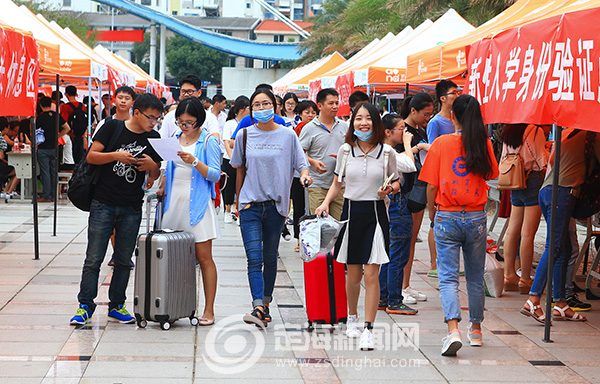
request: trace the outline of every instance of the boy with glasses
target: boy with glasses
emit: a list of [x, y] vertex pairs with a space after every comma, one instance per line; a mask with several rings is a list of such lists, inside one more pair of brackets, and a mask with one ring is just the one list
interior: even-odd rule
[[152, 128], [161, 120], [162, 104], [156, 96], [146, 93], [137, 96], [133, 106], [133, 114], [128, 121], [113, 119], [107, 122], [98, 130], [87, 157], [88, 163], [99, 166], [99, 177], [94, 189], [88, 224], [88, 242], [78, 297], [79, 307], [76, 314], [69, 322], [73, 325], [83, 325], [90, 321], [96, 307], [94, 301], [97, 295], [100, 267], [105, 256], [109, 241], [114, 229], [115, 237], [113, 258], [115, 263], [109, 291], [108, 319], [127, 324], [135, 322], [135, 318], [125, 309], [126, 291], [130, 274], [130, 264], [140, 225], [144, 192], [142, 188], [146, 172], [153, 180], [160, 176], [159, 164], [161, 159], [148, 142], [148, 138], [158, 138], [159, 134]]

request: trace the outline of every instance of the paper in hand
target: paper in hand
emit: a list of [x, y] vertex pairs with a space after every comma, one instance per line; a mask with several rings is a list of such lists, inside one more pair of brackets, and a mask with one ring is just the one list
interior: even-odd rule
[[184, 151], [179, 143], [178, 138], [174, 137], [170, 137], [168, 138], [153, 138], [147, 139], [157, 153], [159, 154], [164, 161], [176, 161], [180, 159], [180, 158], [177, 154], [178, 151]]

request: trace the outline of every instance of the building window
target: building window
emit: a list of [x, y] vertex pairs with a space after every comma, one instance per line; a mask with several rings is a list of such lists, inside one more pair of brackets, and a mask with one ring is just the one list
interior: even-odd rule
[[141, 0], [141, 5], [149, 6], [153, 5], [151, 3], [151, 0]]
[[66, 7], [71, 7], [71, 0], [63, 0], [63, 6]]
[[248, 68], [253, 68], [254, 66], [254, 59], [250, 58], [245, 58], [246, 64], [245, 62], [245, 67]]
[[284, 42], [284, 35], [274, 35], [273, 38], [274, 40], [272, 41], [277, 42]]
[[177, 15], [177, 11], [172, 11], [172, 15], [176, 16]]

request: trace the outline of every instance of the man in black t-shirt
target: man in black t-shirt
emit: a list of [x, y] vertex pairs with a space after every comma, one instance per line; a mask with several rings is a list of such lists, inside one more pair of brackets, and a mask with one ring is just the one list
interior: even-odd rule
[[[50, 202], [54, 200], [56, 191], [54, 183], [56, 170], [57, 168], [55, 159], [56, 153], [56, 118], [58, 113], [52, 110], [52, 100], [48, 97], [42, 97], [39, 102], [42, 112], [36, 119], [36, 128], [41, 128], [44, 133], [44, 142], [38, 145], [37, 154], [38, 163], [40, 167], [40, 173], [43, 190], [42, 196], [37, 200], [40, 202]], [[59, 123], [60, 131], [58, 135], [59, 137], [63, 136], [69, 132], [70, 128], [66, 121], [59, 115]]]
[[148, 142], [148, 138], [159, 138], [160, 136], [153, 128], [162, 118], [162, 104], [156, 96], [147, 93], [138, 95], [133, 106], [133, 115], [129, 121], [114, 120], [107, 121], [94, 135], [94, 141], [87, 156], [87, 161], [100, 167], [100, 176], [94, 190], [88, 225], [88, 242], [78, 298], [80, 304], [76, 314], [71, 320], [71, 324], [84, 324], [89, 321], [96, 307], [94, 300], [97, 296], [100, 267], [105, 256], [111, 234], [115, 231], [114, 260], [114, 270], [109, 290], [109, 305], [108, 319], [123, 323], [132, 323], [136, 320], [125, 308], [125, 295], [130, 273], [130, 264], [141, 220], [144, 178], [146, 171], [154, 180], [160, 176], [159, 163], [161, 159]]

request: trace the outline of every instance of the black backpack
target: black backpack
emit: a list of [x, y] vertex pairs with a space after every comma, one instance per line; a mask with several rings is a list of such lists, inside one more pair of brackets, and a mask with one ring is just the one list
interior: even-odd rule
[[69, 102], [67, 105], [71, 106], [73, 112], [70, 117], [68, 122], [69, 126], [75, 137], [82, 137], [86, 133], [88, 126], [88, 117], [87, 113], [83, 109], [83, 103], [79, 103], [77, 107], [73, 103]]

